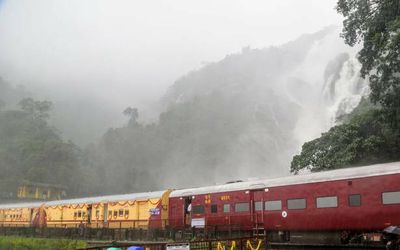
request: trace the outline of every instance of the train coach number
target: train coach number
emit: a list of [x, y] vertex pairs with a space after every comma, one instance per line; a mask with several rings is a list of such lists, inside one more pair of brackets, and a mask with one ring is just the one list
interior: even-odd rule
[[230, 200], [230, 196], [228, 195], [223, 195], [225, 196], [221, 196], [220, 199], [222, 201], [229, 201]]

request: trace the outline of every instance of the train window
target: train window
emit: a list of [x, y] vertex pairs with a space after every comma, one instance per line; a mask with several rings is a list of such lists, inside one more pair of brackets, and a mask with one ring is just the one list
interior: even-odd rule
[[116, 217], [118, 216], [118, 212], [119, 211], [115, 210], [113, 216]]
[[235, 212], [248, 212], [250, 210], [249, 207], [249, 203], [236, 203], [235, 206]]
[[397, 192], [386, 192], [382, 193], [382, 200], [383, 204], [400, 204], [400, 191], [395, 191]]
[[125, 210], [125, 215], [124, 213], [125, 217], [129, 217], [129, 210]]
[[306, 207], [306, 200], [304, 199], [288, 199], [287, 201], [288, 209], [305, 209]]
[[263, 209], [263, 202], [261, 201], [257, 201], [254, 203], [255, 211], [262, 211]]
[[95, 214], [97, 218], [100, 216], [100, 211], [98, 210], [96, 210], [96, 214]]
[[124, 215], [124, 210], [122, 209], [120, 209], [118, 213], [118, 216], [121, 217]]
[[85, 217], [86, 216], [86, 212], [82, 212], [82, 217]]
[[204, 206], [202, 205], [195, 205], [197, 206], [193, 206], [192, 209], [192, 213], [197, 214], [203, 214], [204, 212]]
[[230, 204], [224, 204], [223, 209], [224, 213], [229, 213], [230, 211]]
[[272, 211], [282, 210], [282, 204], [281, 200], [275, 200], [271, 201], [266, 201], [265, 204], [265, 210]]
[[81, 217], [82, 215], [81, 211], [78, 211], [78, 217]]
[[112, 210], [111, 210], [108, 212], [108, 216], [111, 217], [113, 213], [112, 214]]
[[355, 207], [356, 206], [361, 206], [361, 195], [359, 194], [353, 194], [348, 196], [348, 202], [349, 206]]
[[218, 208], [217, 204], [212, 204], [211, 207], [211, 213], [217, 213], [218, 212]]
[[77, 217], [77, 212], [74, 212], [74, 217]]
[[328, 196], [326, 197], [320, 197], [316, 198], [316, 207], [319, 208], [333, 208], [338, 207], [338, 201], [337, 196]]

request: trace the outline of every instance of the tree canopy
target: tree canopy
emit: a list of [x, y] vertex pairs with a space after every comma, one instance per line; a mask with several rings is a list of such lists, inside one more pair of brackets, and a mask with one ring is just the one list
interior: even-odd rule
[[[345, 119], [343, 124], [335, 126], [318, 138], [303, 145], [301, 154], [294, 156], [291, 165], [291, 172], [297, 173], [304, 168], [313, 171], [318, 171], [357, 165], [398, 160], [400, 159], [400, 1], [396, 0], [338, 0], [337, 11], [345, 17], [343, 24], [343, 31], [342, 35], [346, 43], [352, 46], [358, 43], [362, 43], [362, 48], [357, 55], [362, 67], [360, 71], [361, 76], [369, 80], [371, 92], [369, 98], [361, 101], [358, 107]], [[368, 105], [369, 100], [373, 103]]]
[[361, 72], [361, 76], [369, 78], [371, 91], [370, 98], [375, 103], [380, 103], [385, 111], [385, 115], [393, 125], [399, 127], [400, 119], [400, 16], [400, 1], [396, 0], [339, 0], [337, 6], [337, 11], [345, 17], [343, 31], [342, 35], [346, 43], [353, 46], [357, 43], [362, 43], [362, 48], [358, 54], [358, 58], [362, 65]]
[[37, 101], [31, 98], [27, 98], [20, 101], [21, 110], [14, 109], [8, 110], [0, 110], [0, 142], [0, 170], [3, 174], [0, 177], [0, 198], [6, 193], [15, 193], [18, 183], [23, 181], [47, 183], [52, 184], [59, 184], [70, 187], [70, 192], [74, 193], [78, 192], [79, 184], [80, 158], [80, 150], [73, 144], [62, 140], [54, 128], [48, 125], [47, 120], [52, 103], [48, 101]]

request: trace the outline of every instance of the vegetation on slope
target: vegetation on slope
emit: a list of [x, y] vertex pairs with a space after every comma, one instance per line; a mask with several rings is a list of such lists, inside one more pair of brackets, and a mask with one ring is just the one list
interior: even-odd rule
[[17, 185], [23, 181], [58, 184], [71, 187], [70, 192], [77, 193], [79, 188], [76, 184], [82, 182], [79, 166], [80, 166], [80, 151], [72, 142], [64, 142], [58, 134], [56, 129], [50, 126], [47, 121], [52, 104], [47, 101], [36, 101], [30, 98], [24, 98], [19, 102], [18, 107], [14, 107], [0, 110], [0, 171], [5, 174], [0, 175], [0, 183], [1, 197], [5, 198], [8, 196], [14, 197], [17, 189]]
[[337, 11], [345, 16], [343, 34], [346, 43], [352, 46], [362, 41], [363, 47], [357, 56], [362, 66], [360, 73], [362, 77], [369, 79], [371, 92], [369, 97], [373, 105], [367, 105], [367, 100], [362, 101], [357, 109], [350, 116], [346, 118], [344, 124], [333, 127], [319, 138], [304, 144], [300, 155], [294, 156], [291, 165], [291, 171], [295, 173], [303, 169], [308, 169], [315, 171], [372, 163], [400, 160], [400, 2], [392, 0], [375, 1], [371, 0], [338, 0]]

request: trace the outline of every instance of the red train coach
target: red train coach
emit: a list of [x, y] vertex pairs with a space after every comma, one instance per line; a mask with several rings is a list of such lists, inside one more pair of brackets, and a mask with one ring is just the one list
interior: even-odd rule
[[264, 179], [198, 188], [185, 189], [173, 191], [170, 195], [169, 223], [172, 228], [183, 228], [187, 227], [204, 228], [211, 230], [233, 230], [238, 229], [249, 232], [265, 232], [288, 237], [289, 233], [295, 238], [305, 239], [316, 236], [324, 238], [344, 239], [349, 235], [359, 232], [372, 232], [380, 230], [390, 225], [400, 225], [400, 162], [391, 163], [344, 169], [273, 179]]

